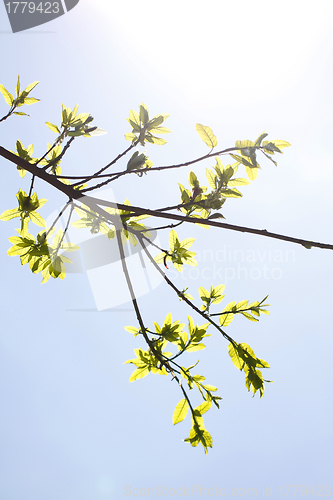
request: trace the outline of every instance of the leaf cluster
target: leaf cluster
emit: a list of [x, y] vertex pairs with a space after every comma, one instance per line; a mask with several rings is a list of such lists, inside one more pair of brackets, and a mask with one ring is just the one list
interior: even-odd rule
[[105, 221], [101, 216], [82, 203], [81, 207], [75, 207], [75, 212], [79, 215], [80, 219], [76, 221], [72, 222], [72, 226], [77, 229], [81, 229], [85, 228], [90, 230], [91, 234], [97, 234], [100, 232], [105, 235], [110, 239], [114, 238], [115, 234], [115, 230], [114, 227], [109, 228], [108, 223], [110, 221]]
[[268, 297], [267, 295], [261, 302], [256, 301], [248, 305], [248, 300], [244, 300], [238, 303], [235, 301], [231, 302], [225, 307], [221, 313], [218, 313], [219, 317], [219, 324], [224, 327], [230, 325], [236, 314], [242, 314], [246, 318], [251, 321], [259, 321], [255, 316], [259, 317], [261, 313], [268, 315], [270, 314], [268, 310], [264, 309], [264, 307], [267, 307], [271, 304], [266, 304], [265, 301]]
[[127, 171], [135, 171], [137, 170], [150, 168], [153, 166], [153, 162], [149, 160], [149, 159], [143, 152], [139, 154], [139, 151], [135, 151], [131, 157], [127, 164]]
[[225, 296], [220, 294], [225, 290], [225, 285], [219, 285], [215, 287], [214, 288], [211, 284], [210, 292], [201, 286], [199, 288], [199, 295], [203, 303], [200, 308], [204, 313], [209, 313], [210, 306], [213, 304], [217, 304], [221, 302], [224, 297]]
[[[63, 240], [63, 233], [60, 229], [55, 236], [52, 243], [47, 239], [45, 231], [40, 232], [37, 236], [37, 240], [29, 233], [22, 234], [18, 229], [19, 236], [10, 237], [9, 241], [14, 245], [8, 250], [7, 254], [11, 256], [20, 256], [21, 264], [23, 265], [28, 263], [30, 268], [33, 273], [37, 273], [42, 272], [43, 279], [41, 283], [46, 283], [50, 277], [64, 279], [65, 275], [65, 263], [71, 263], [70, 259], [64, 255], [59, 253], [60, 250], [67, 252], [78, 250], [77, 246], [71, 243], [65, 243]], [[49, 232], [50, 237], [53, 231]]]
[[[172, 316], [170, 312], [166, 317], [162, 326], [154, 321], [155, 332], [146, 331], [154, 335], [151, 341], [158, 356], [149, 349], [145, 351], [141, 348], [133, 350], [137, 357], [124, 362], [134, 364], [136, 368], [130, 377], [130, 382], [137, 380], [146, 376], [150, 373], [165, 375], [171, 373], [178, 381], [185, 396], [176, 406], [173, 416], [173, 423], [176, 424], [184, 420], [190, 406], [192, 417], [192, 426], [189, 437], [184, 440], [190, 442], [193, 447], [201, 443], [207, 453], [207, 447], [212, 447], [212, 439], [204, 425], [202, 415], [211, 408], [213, 402], [219, 408], [218, 402], [221, 398], [211, 393], [218, 391], [216, 387], [205, 383], [205, 377], [201, 375], [192, 375], [191, 371], [199, 362], [187, 368], [179, 366], [174, 360], [186, 351], [190, 353], [207, 347], [201, 342], [204, 337], [208, 337], [207, 330], [210, 322], [200, 326], [194, 324], [192, 317], [188, 315], [188, 332], [183, 329], [185, 325], [178, 321], [172, 321]], [[191, 391], [196, 386], [204, 402], [193, 410], [186, 392], [181, 385], [184, 381]], [[178, 348], [178, 354], [174, 355], [170, 352], [163, 351], [169, 342]], [[124, 329], [136, 336], [143, 333], [134, 326], [128, 326]], [[174, 372], [180, 373], [180, 380]]]
[[46, 122], [46, 124], [51, 130], [59, 135], [61, 141], [66, 137], [79, 137], [77, 136], [91, 137], [92, 133], [98, 129], [95, 125], [93, 128], [90, 124], [94, 119], [89, 113], [83, 113], [77, 114], [78, 108], [76, 104], [72, 111], [69, 107], [67, 107], [62, 103], [62, 120], [60, 128], [50, 122]]
[[147, 141], [152, 144], [163, 145], [168, 141], [155, 136], [154, 134], [161, 134], [170, 133], [169, 129], [165, 127], [161, 127], [161, 124], [171, 115], [167, 114], [156, 115], [153, 119], [149, 119], [149, 114], [147, 106], [143, 103], [139, 106], [139, 113], [133, 110], [130, 111], [129, 117], [127, 120], [132, 127], [132, 132], [124, 134], [126, 139], [135, 143], [140, 143], [143, 147]]
[[192, 266], [197, 266], [197, 262], [194, 257], [197, 254], [188, 250], [190, 246], [195, 242], [195, 238], [188, 238], [182, 241], [179, 240], [176, 230], [172, 230], [169, 234], [169, 241], [170, 251], [165, 251], [159, 254], [155, 258], [156, 263], [163, 263], [167, 269], [167, 262], [171, 261], [176, 269], [180, 272], [182, 272], [182, 267], [184, 263], [188, 264]]
[[3, 212], [0, 216], [0, 220], [7, 221], [17, 217], [21, 219], [21, 232], [22, 236], [26, 235], [28, 231], [28, 224], [29, 220], [39, 226], [45, 227], [45, 222], [43, 218], [37, 211], [40, 208], [46, 203], [47, 199], [38, 199], [37, 193], [34, 193], [30, 196], [26, 194], [26, 192], [20, 189], [16, 195], [18, 202], [18, 207], [14, 209], [10, 209]]
[[263, 140], [268, 134], [264, 132], [258, 138], [255, 142], [249, 141], [251, 140], [236, 141], [235, 146], [238, 150], [239, 155], [231, 154], [231, 155], [235, 160], [244, 165], [248, 176], [253, 182], [257, 176], [259, 167], [256, 154], [258, 149], [261, 149], [265, 156], [276, 165], [278, 164], [271, 157], [275, 152], [282, 153], [281, 149], [290, 146], [289, 142], [279, 140], [263, 141]]
[[24, 105], [30, 105], [39, 102], [40, 100], [33, 97], [29, 97], [30, 92], [34, 89], [39, 82], [36, 81], [29, 85], [22, 91], [20, 91], [20, 78], [18, 75], [18, 78], [15, 91], [16, 91], [16, 98], [14, 99], [13, 95], [0, 83], [0, 91], [3, 95], [6, 102], [10, 107], [9, 112], [3, 119], [7, 119], [12, 114], [24, 116], [30, 116], [23, 112], [14, 111], [15, 109]]
[[[264, 381], [261, 371], [257, 368], [270, 368], [269, 364], [265, 361], [256, 357], [251, 347], [245, 343], [239, 343], [234, 342], [229, 344], [228, 348], [230, 357], [234, 364], [240, 371], [244, 370], [246, 377], [245, 384], [249, 392], [252, 386], [253, 396], [259, 389], [261, 399], [264, 393]], [[264, 380], [268, 382], [272, 381]]]

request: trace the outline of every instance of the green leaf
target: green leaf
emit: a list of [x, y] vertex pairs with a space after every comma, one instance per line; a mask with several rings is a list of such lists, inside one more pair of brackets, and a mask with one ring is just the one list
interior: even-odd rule
[[[133, 127], [133, 128], [137, 127], [137, 128], [139, 132], [141, 123], [140, 118], [137, 112], [133, 110], [130, 110], [129, 120], [128, 118], [127, 120]], [[131, 123], [132, 122], [134, 123]]]
[[[207, 453], [207, 447], [208, 447], [212, 448], [213, 444], [213, 441], [208, 431], [203, 427], [199, 427], [198, 424], [199, 417], [196, 417], [196, 421], [193, 425], [191, 429], [189, 437], [184, 440], [186, 442], [190, 442], [191, 446], [196, 447], [200, 442], [204, 448], [206, 455]], [[196, 423], [197, 425], [194, 424]]]
[[24, 91], [24, 92], [28, 93], [36, 87], [36, 86], [39, 82], [40, 81], [36, 81], [32, 83], [33, 84], [28, 85]]
[[[73, 127], [79, 127], [85, 124], [90, 116], [90, 114], [88, 113], [81, 113], [76, 116], [75, 115], [71, 117], [70, 126]], [[78, 105], [74, 108], [77, 110]], [[72, 114], [73, 115], [74, 111], [73, 109]]]
[[137, 136], [133, 133], [127, 133], [125, 134], [124, 135], [126, 140], [133, 142], [137, 140]]
[[225, 197], [233, 197], [235, 198], [242, 197], [242, 193], [241, 193], [236, 189], [225, 189], [221, 191], [222, 196]]
[[184, 420], [187, 414], [189, 407], [188, 401], [186, 399], [182, 399], [176, 406], [176, 407], [173, 414], [173, 423], [174, 425]]
[[256, 178], [258, 174], [258, 168], [255, 168], [249, 167], [246, 165], [244, 165], [245, 167], [246, 172], [250, 180], [254, 181]]
[[211, 169], [207, 168], [206, 171], [206, 175], [208, 182], [209, 186], [214, 190], [216, 189], [217, 185], [217, 178], [216, 176]]
[[18, 79], [16, 87], [16, 94], [18, 98], [20, 91], [20, 78], [18, 74]]
[[145, 167], [145, 164], [148, 158], [146, 157], [144, 153], [139, 154], [139, 152], [137, 151], [133, 153], [133, 154], [128, 162], [127, 166], [127, 170], [130, 171], [136, 170], [142, 167]]
[[171, 250], [174, 250], [178, 242], [179, 245], [179, 240], [177, 234], [175, 230], [171, 230], [169, 234], [169, 245]]
[[216, 213], [214, 214], [213, 214], [209, 216], [208, 217], [209, 220], [213, 219], [217, 219], [220, 218], [225, 219], [225, 217], [220, 213]]
[[201, 124], [196, 124], [196, 129], [201, 139], [206, 143], [209, 148], [213, 149], [217, 144], [217, 139], [210, 128], [211, 127], [205, 126]]
[[265, 141], [262, 143], [262, 147], [270, 153], [273, 154], [276, 152], [282, 153], [281, 149], [285, 148], [290, 146], [290, 143], [287, 142], [282, 140], [273, 140], [269, 141]]
[[280, 149], [284, 149], [283, 148], [291, 146], [287, 141], [279, 140], [273, 140], [269, 141], [271, 142]]
[[70, 131], [66, 132], [66, 135], [70, 137], [86, 136], [89, 137], [89, 134], [86, 134], [84, 130], [79, 130], [75, 131]]
[[186, 349], [187, 352], [194, 352], [196, 351], [205, 349], [207, 347], [204, 344], [200, 343], [196, 344], [190, 344]]
[[139, 107], [140, 117], [141, 122], [143, 125], [143, 126], [147, 125], [147, 124], [149, 120], [148, 108], [147, 107], [143, 102]]
[[135, 334], [137, 334], [139, 330], [135, 327], [131, 326], [127, 326], [123, 328], [130, 333]]
[[189, 181], [192, 188], [199, 186], [199, 182], [195, 173], [191, 171], [189, 174]]
[[267, 137], [268, 134], [264, 132], [264, 133], [261, 134], [255, 142], [255, 146], [259, 147], [260, 145], [261, 147], [261, 143], [264, 138]]
[[246, 377], [245, 383], [248, 390], [252, 387], [253, 395], [259, 390], [260, 394], [262, 398], [264, 391], [264, 386], [262, 372], [256, 368], [269, 368], [269, 364], [265, 361], [256, 357], [251, 347], [247, 344], [243, 343], [239, 344], [235, 343], [230, 343], [228, 347], [229, 354], [235, 366], [240, 370], [244, 370]]
[[194, 243], [195, 239], [196, 238], [187, 238], [180, 243], [181, 247], [187, 249]]
[[[155, 129], [160, 128], [159, 126], [162, 124], [165, 119], [162, 115], [157, 115], [159, 116], [155, 116], [152, 120], [151, 119], [147, 125], [147, 130], [153, 133], [152, 131]], [[161, 128], [163, 128], [162, 126]], [[167, 128], [166, 130], [168, 130]]]
[[26, 97], [24, 100], [24, 104], [29, 105], [39, 102], [40, 102], [40, 99], [35, 98], [31, 97]]
[[130, 377], [129, 382], [132, 382], [139, 379], [143, 378], [149, 374], [149, 369], [145, 364], [145, 366], [138, 368], [132, 373]]
[[259, 320], [253, 317], [250, 313], [244, 311], [240, 313], [249, 320], [257, 322], [258, 320], [259, 322]]
[[0, 220], [7, 221], [12, 219], [13, 218], [22, 216], [21, 215], [21, 211], [18, 209], [11, 209], [4, 211], [0, 216]]
[[234, 318], [235, 313], [234, 312], [230, 312], [228, 311], [232, 311], [235, 305], [236, 305], [236, 301], [232, 302], [230, 302], [223, 310], [219, 319], [219, 322], [221, 326], [226, 326], [230, 325], [230, 324]]
[[214, 386], [207, 384], [203, 386], [205, 389], [211, 392], [216, 392], [217, 390], [218, 389]]
[[195, 411], [197, 411], [202, 415], [210, 409], [212, 405], [212, 401], [210, 400], [206, 400], [208, 401], [204, 401], [202, 404], [195, 408]]
[[76, 105], [75, 106], [72, 111], [72, 118], [74, 119], [76, 116], [78, 109], [79, 105], [78, 104]]
[[224, 313], [226, 314], [221, 314], [219, 318], [219, 324], [224, 327], [227, 326], [233, 321], [234, 317], [234, 313]]
[[[248, 140], [245, 140], [241, 141], [236, 141], [235, 146], [235, 147], [239, 149], [239, 153], [241, 153], [242, 155], [246, 154], [244, 155], [248, 156], [247, 151], [249, 148], [253, 148], [254, 147], [254, 143], [252, 141]], [[244, 149], [242, 150], [241, 148], [245, 148], [245, 151]]]
[[33, 211], [29, 213], [29, 217], [32, 222], [39, 226], [45, 227], [46, 225], [45, 221], [41, 215], [37, 212], [35, 211]]
[[50, 122], [46, 122], [46, 125], [54, 132], [60, 134], [60, 131], [56, 125], [55, 125]]
[[204, 301], [208, 301], [205, 299], [209, 299], [210, 298], [210, 294], [209, 293], [206, 289], [201, 286], [199, 288], [199, 294], [200, 298]]
[[1, 83], [0, 85], [0, 91], [3, 95], [6, 102], [9, 106], [12, 106], [13, 102], [13, 97], [6, 89]]
[[228, 181], [228, 186], [232, 186], [230, 187], [236, 186], [247, 185], [251, 183], [246, 179], [244, 178], [235, 178], [237, 179], [232, 179]]
[[168, 128], [164, 127], [160, 127], [152, 128], [148, 127], [148, 131], [152, 134], [160, 134], [171, 133], [171, 132]]
[[211, 292], [212, 296], [216, 296], [221, 294], [221, 292], [222, 294], [225, 288], [225, 285], [221, 284], [223, 285], [217, 285], [217, 286], [213, 288]]
[[164, 139], [162, 139], [152, 135], [147, 135], [146, 137], [145, 135], [145, 140], [153, 144], [159, 145], [163, 145], [167, 143], [168, 142]]
[[248, 167], [252, 169], [257, 169], [258, 167], [257, 165], [253, 165], [249, 160], [249, 159], [244, 158], [244, 156], [240, 156], [235, 154], [231, 154], [229, 155], [235, 159], [240, 163], [241, 163], [246, 167]]

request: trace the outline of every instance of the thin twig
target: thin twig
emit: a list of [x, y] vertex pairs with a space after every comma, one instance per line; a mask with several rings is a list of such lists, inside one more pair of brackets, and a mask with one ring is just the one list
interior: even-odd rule
[[121, 238], [120, 228], [117, 228], [116, 234], [120, 255], [123, 271], [131, 297], [132, 302], [140, 326], [141, 332], [146, 342], [154, 355], [159, 361], [163, 367], [164, 365], [168, 372], [173, 374], [174, 378], [175, 376], [169, 364], [163, 358], [157, 350], [155, 349], [154, 344], [149, 338], [147, 334], [147, 330], [144, 325], [143, 320], [135, 296], [132, 284], [127, 267], [126, 262], [125, 255]]
[[[184, 167], [194, 164], [209, 158], [222, 155], [227, 154], [234, 151], [240, 151], [247, 148], [232, 147], [215, 153], [209, 153], [203, 156], [193, 160], [183, 163], [165, 166], [151, 167], [144, 168], [140, 168], [140, 170], [132, 170], [130, 171], [126, 170], [121, 172], [113, 173], [108, 174], [111, 178], [104, 182], [84, 189], [82, 192], [92, 191], [106, 185], [111, 182], [112, 182], [125, 175], [131, 174], [140, 172], [140, 174], [146, 173], [148, 172], [166, 170]], [[98, 178], [98, 176], [94, 174], [89, 180], [92, 178]], [[104, 168], [104, 169], [111, 165], [111, 164]]]
[[134, 206], [126, 205], [121, 204], [87, 196], [82, 194], [82, 190], [75, 190], [73, 186], [64, 184], [54, 176], [47, 173], [37, 167], [0, 146], [0, 155], [8, 160], [42, 179], [67, 195], [71, 199], [77, 199], [89, 206], [94, 206], [94, 210], [103, 215], [112, 221], [112, 216], [100, 208], [98, 205], [110, 207], [131, 212], [136, 215], [148, 215], [175, 220], [221, 228], [247, 233], [260, 235], [293, 243], [299, 244], [305, 247], [315, 247], [333, 250], [333, 245], [296, 238], [269, 232], [265, 229], [261, 230], [224, 223], [211, 220], [192, 217], [180, 216], [176, 214], [166, 213]]
[[153, 265], [158, 271], [171, 288], [195, 311], [206, 320], [210, 322], [226, 339], [234, 345], [235, 341], [227, 334], [207, 315], [199, 309], [188, 299], [182, 293], [172, 282], [160, 268], [153, 258], [138, 234], [138, 238], [142, 247], [148, 258]]
[[73, 203], [72, 201], [71, 203], [71, 208], [67, 222], [65, 229], [58, 245], [56, 249], [55, 255], [56, 254], [57, 256], [59, 249], [60, 249], [63, 242], [65, 236], [68, 230], [69, 225], [74, 208]]
[[[69, 139], [69, 140], [64, 147], [61, 153], [55, 158], [48, 163], [43, 169], [46, 170], [54, 165], [59, 162], [60, 162], [66, 152], [74, 140], [75, 138], [74, 136]], [[36, 164], [36, 165], [46, 157], [54, 147], [58, 144], [59, 140], [54, 143], [54, 144], [45, 154], [42, 158], [40, 158]]]
[[56, 224], [57, 222], [61, 217], [68, 207], [72, 202], [70, 199], [59, 213], [58, 215], [47, 232], [46, 233], [46, 238], [48, 235], [52, 230]]
[[[114, 164], [121, 158], [127, 154], [137, 143], [137, 140], [136, 142], [131, 144], [125, 151], [120, 154], [113, 160], [108, 164], [92, 175], [88, 177], [84, 178], [83, 182], [86, 183], [95, 178], [107, 169]], [[73, 187], [82, 183], [80, 182], [77, 183], [72, 185]]]
[[35, 176], [36, 175], [32, 175], [31, 183], [28, 197], [30, 200], [32, 193], [34, 184]]

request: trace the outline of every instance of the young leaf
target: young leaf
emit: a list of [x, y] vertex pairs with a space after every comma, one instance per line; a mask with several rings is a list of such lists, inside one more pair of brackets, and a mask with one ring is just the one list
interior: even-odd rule
[[12, 106], [13, 102], [13, 97], [1, 83], [0, 86], [0, 91], [3, 95], [6, 102], [9, 106]]
[[28, 85], [24, 91], [25, 92], [28, 94], [29, 92], [30, 94], [30, 91], [34, 89], [39, 82], [40, 81], [36, 81], [32, 83], [33, 84]]
[[212, 401], [210, 400], [206, 400], [208, 401], [204, 401], [202, 404], [195, 408], [196, 412], [197, 411], [202, 415], [210, 409], [212, 405]]
[[202, 124], [196, 124], [196, 129], [201, 139], [206, 143], [209, 148], [213, 149], [217, 144], [217, 139], [210, 128], [211, 127], [200, 125]]
[[16, 87], [16, 95], [18, 98], [20, 91], [20, 78], [18, 74], [18, 79]]
[[188, 402], [186, 399], [182, 399], [176, 406], [173, 416], [173, 423], [174, 425], [184, 420], [187, 414], [189, 406]]
[[129, 381], [132, 382], [139, 379], [143, 378], [149, 374], [149, 370], [147, 366], [143, 366], [141, 367], [136, 369], [131, 375]]
[[134, 334], [134, 335], [138, 334], [138, 330], [139, 331], [136, 327], [131, 326], [127, 326], [123, 328], [130, 333]]
[[60, 134], [60, 131], [56, 125], [55, 125], [50, 122], [46, 122], [46, 125], [54, 132]]

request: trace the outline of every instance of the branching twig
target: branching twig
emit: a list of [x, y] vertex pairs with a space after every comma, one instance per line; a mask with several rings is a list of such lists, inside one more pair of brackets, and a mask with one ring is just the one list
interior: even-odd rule
[[46, 233], [46, 238], [55, 226], [58, 221], [64, 213], [68, 207], [72, 202], [70, 199], [59, 213], [58, 215], [47, 232]]
[[[61, 153], [44, 167], [43, 170], [46, 170], [51, 167], [55, 164], [61, 161], [61, 160], [68, 149], [74, 140], [75, 138], [74, 136], [69, 139], [69, 140], [64, 147]], [[46, 157], [54, 148], [58, 143], [60, 139], [56, 140], [52, 147], [44, 154], [44, 156], [39, 159], [35, 164], [36, 165]]]
[[36, 175], [32, 175], [31, 183], [28, 197], [30, 200], [30, 198], [32, 194], [34, 184], [35, 176]]
[[41, 169], [14, 154], [0, 146], [0, 155], [8, 160], [47, 182], [55, 187], [60, 191], [68, 195], [71, 199], [75, 199], [79, 200], [92, 208], [94, 206], [93, 210], [103, 215], [110, 220], [112, 220], [112, 216], [100, 208], [98, 205], [110, 207], [131, 212], [136, 215], [150, 215], [162, 218], [187, 222], [192, 224], [196, 223], [209, 226], [222, 228], [245, 233], [256, 234], [293, 243], [299, 244], [305, 247], [315, 247], [333, 250], [333, 245], [296, 238], [269, 232], [265, 229], [261, 230], [204, 219], [182, 216], [175, 214], [168, 214], [154, 210], [111, 202], [83, 195], [81, 191], [75, 190], [73, 186], [64, 184], [54, 176], [48, 174]]
[[[121, 158], [127, 154], [137, 143], [137, 140], [136, 142], [131, 144], [125, 151], [117, 156], [117, 157], [104, 167], [92, 175], [88, 177], [84, 178], [83, 182], [86, 183], [88, 182], [92, 179], [96, 178], [103, 172], [118, 161]], [[72, 185], [73, 187], [82, 183], [80, 182], [77, 183]], [[88, 187], [87, 190], [89, 189]], [[82, 192], [84, 191], [83, 189]]]
[[207, 315], [199, 309], [188, 299], [182, 293], [172, 282], [160, 268], [153, 258], [150, 253], [147, 249], [142, 239], [141, 240], [141, 236], [137, 235], [141, 245], [148, 258], [153, 265], [158, 271], [170, 287], [176, 292], [178, 296], [181, 296], [184, 301], [195, 311], [207, 321], [211, 323], [226, 339], [234, 345], [235, 341], [227, 334]]
[[56, 249], [55, 255], [56, 254], [57, 256], [59, 249], [60, 249], [63, 242], [65, 236], [68, 230], [69, 225], [74, 208], [74, 205], [72, 201], [71, 203], [71, 208], [67, 222], [66, 226], [59, 243]]
[[[215, 153], [209, 153], [203, 156], [193, 160], [186, 162], [178, 164], [163, 166], [140, 168], [139, 173], [145, 173], [155, 171], [167, 170], [184, 167], [191, 165], [212, 157], [219, 156], [224, 154], [228, 154], [234, 151], [240, 151], [248, 148], [231, 147], [233, 148], [228, 148]], [[107, 182], [111, 182], [125, 175], [138, 173], [138, 170], [130, 170], [132, 171], [125, 170], [125, 171], [113, 173], [108, 174], [108, 176], [113, 177]], [[99, 185], [97, 186], [93, 186], [86, 189], [86, 191], [96, 189], [100, 186]], [[99, 172], [103, 171], [111, 165], [110, 164]], [[98, 178], [98, 174], [94, 174], [94, 178]]]
[[136, 300], [132, 284], [127, 267], [126, 262], [125, 255], [121, 238], [120, 228], [116, 226], [116, 234], [121, 261], [123, 270], [135, 312], [140, 326], [141, 332], [145, 340], [153, 354], [158, 359], [161, 364], [161, 366], [165, 366], [168, 372], [172, 374], [176, 378], [175, 374], [170, 366], [155, 348], [153, 342], [149, 338], [147, 334], [147, 330], [144, 325], [142, 317]]

